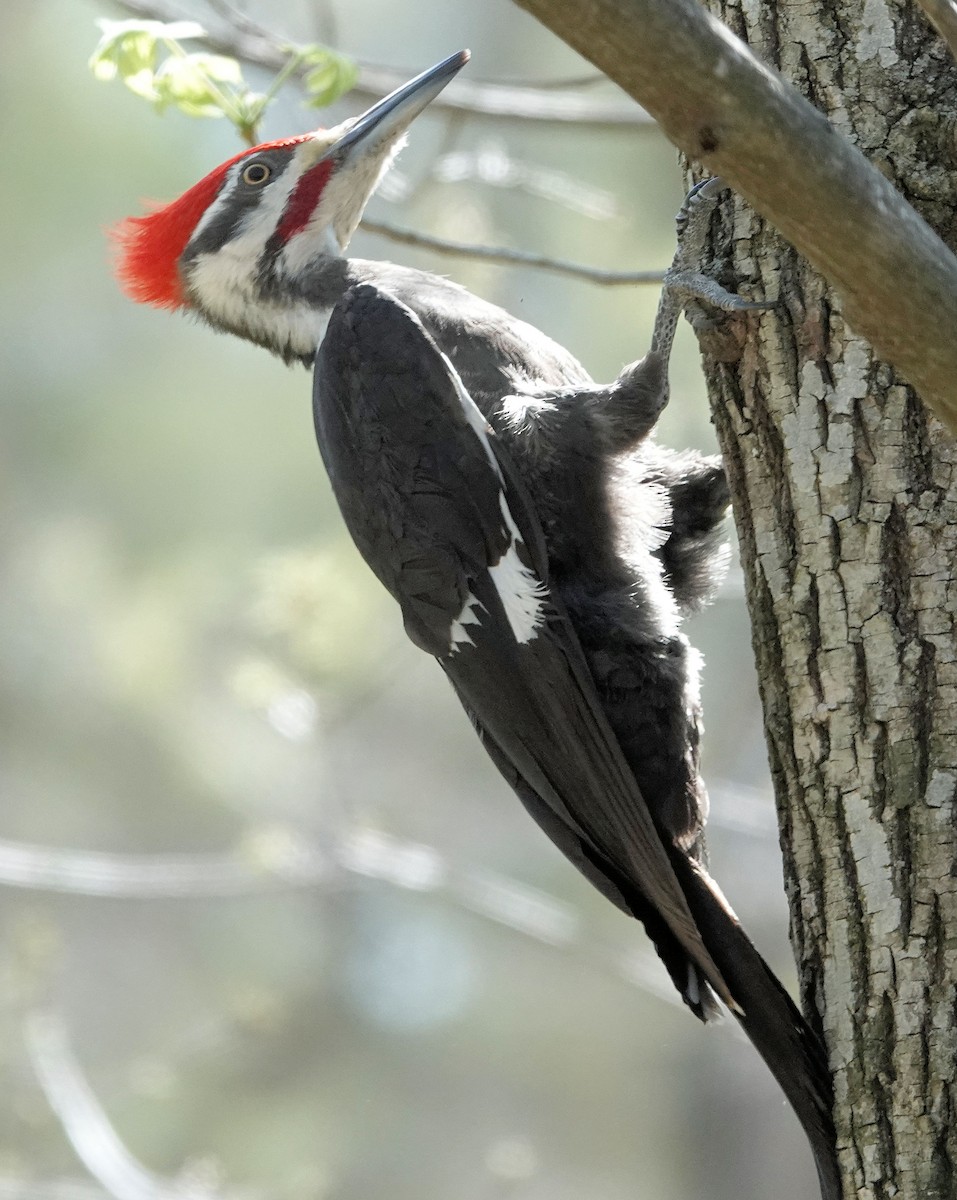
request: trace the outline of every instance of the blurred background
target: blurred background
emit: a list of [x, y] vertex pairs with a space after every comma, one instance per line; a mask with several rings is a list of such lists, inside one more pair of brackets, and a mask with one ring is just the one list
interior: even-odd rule
[[[769, 1074], [731, 1025], [704, 1031], [678, 1004], [641, 931], [591, 890], [533, 826], [486, 759], [437, 668], [406, 643], [397, 614], [346, 539], [313, 442], [309, 377], [242, 343], [124, 300], [111, 278], [105, 228], [151, 199], [170, 199], [240, 147], [228, 123], [157, 115], [118, 83], [96, 83], [87, 67], [99, 18], [127, 16], [104, 0], [39, 0], [0, 6], [0, 135], [8, 168], [0, 197], [0, 801], [0, 1198], [84, 1200], [241, 1195], [269, 1200], [513, 1200], [809, 1200], [815, 1193], [810, 1155]], [[618, 270], [667, 266], [683, 186], [673, 150], [651, 124], [501, 119], [430, 109], [369, 216], [443, 237], [509, 246]], [[770, 792], [740, 579], [735, 570], [718, 601], [687, 630], [705, 654], [706, 774], [712, 787], [712, 868], [767, 957], [789, 983], [793, 978]], [[297, 3], [261, 4], [260, 18], [291, 40], [333, 36], [344, 52], [412, 75], [465, 44], [473, 50], [469, 79], [542, 85], [592, 79], [594, 70], [505, 0], [451, 6], [440, 0]], [[436, 255], [359, 231], [353, 251], [441, 271], [546, 330], [605, 380], [648, 347], [657, 287], [604, 288], [559, 275]], [[713, 448], [695, 346], [682, 331], [662, 441]], [[292, 87], [266, 117], [264, 137], [296, 133], [317, 123]], [[622, 93], [592, 81], [572, 94], [628, 112]], [[320, 119], [328, 125], [370, 103], [367, 94], [348, 96]], [[215, 24], [217, 13], [183, 0], [179, 13]]]

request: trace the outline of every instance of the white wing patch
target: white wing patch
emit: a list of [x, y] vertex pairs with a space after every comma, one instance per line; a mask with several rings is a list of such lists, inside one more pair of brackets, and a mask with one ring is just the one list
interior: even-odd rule
[[[544, 601], [547, 595], [547, 586], [521, 559], [518, 548], [525, 545], [507, 503], [501, 470], [489, 443], [487, 421], [463, 385], [459, 376], [448, 357], [442, 354], [468, 424], [479, 439], [489, 463], [503, 487], [499, 494], [500, 506], [505, 529], [509, 536], [508, 547], [499, 560], [489, 566], [489, 574], [500, 599], [512, 632], [518, 644], [525, 644], [533, 638], [545, 617]], [[470, 595], [452, 628], [452, 653], [460, 644], [475, 644], [464, 628], [464, 624], [481, 624], [481, 619], [476, 610], [482, 606]]]
[[478, 611], [484, 608], [475, 596], [469, 593], [458, 616], [452, 623], [450, 653], [455, 653], [458, 648], [463, 645], [476, 645], [466, 629], [465, 625], [476, 625], [482, 623]]
[[519, 545], [524, 545], [507, 504], [505, 494], [500, 493], [500, 502], [503, 518], [510, 535], [509, 546], [500, 560], [489, 568], [492, 581], [502, 601], [505, 612], [513, 633], [520, 644], [524, 644], [531, 640], [544, 619], [544, 600], [547, 594], [546, 586], [531, 569], [523, 564], [518, 552]]

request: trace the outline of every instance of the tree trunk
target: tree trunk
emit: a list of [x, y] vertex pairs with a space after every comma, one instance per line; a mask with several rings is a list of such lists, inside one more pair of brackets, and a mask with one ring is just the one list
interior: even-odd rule
[[[957, 940], [955, 793], [957, 786], [957, 583], [957, 496], [954, 443], [910, 389], [844, 323], [836, 296], [778, 236], [740, 202], [721, 246], [729, 281], [745, 292], [780, 302], [773, 314], [749, 322], [746, 335], [705, 350], [716, 424], [731, 477], [780, 819], [794, 940], [807, 1009], [819, 1013], [835, 1076], [836, 1123], [847, 1196], [954, 1200], [957, 1133], [953, 1101], [957, 1036], [953, 956]], [[876, 164], [944, 237], [955, 232], [954, 182], [944, 175], [945, 141], [954, 137], [944, 104], [953, 104], [955, 73], [934, 33], [915, 9], [878, 0], [838, 6], [831, 0], [777, 4], [714, 0], [713, 10], [767, 62], [783, 72]]]
[[[954, 441], [897, 373], [846, 325], [839, 296], [753, 210], [736, 198], [715, 245], [717, 275], [730, 287], [779, 302], [775, 311], [729, 325], [704, 340], [717, 431], [732, 482], [780, 820], [793, 928], [806, 1009], [820, 1021], [834, 1070], [838, 1140], [847, 1197], [954, 1200], [957, 1129], [951, 1094], [957, 1080], [957, 1001], [953, 957], [957, 941], [957, 646], [955, 642], [957, 505]], [[951, 410], [957, 389], [952, 371], [931, 380], [918, 364], [931, 361], [941, 337], [957, 343], [953, 321], [908, 358], [945, 306], [901, 304], [875, 322], [887, 248], [913, 231], [908, 213], [891, 219], [886, 195], [862, 210], [868, 222], [846, 225], [866, 186], [847, 155], [848, 207], [814, 210], [793, 171], [801, 146], [792, 139], [784, 156], [762, 134], [777, 128], [779, 141], [795, 133], [781, 115], [799, 112], [706, 27], [686, 0], [596, 0], [585, 9], [566, 0], [519, 0], [646, 105], [678, 144], [736, 182], [839, 282], [858, 322], [918, 380], [941, 413]], [[957, 70], [915, 1], [873, 0], [703, 0], [712, 11], [825, 114], [837, 132], [863, 152], [952, 247], [957, 238], [956, 111]], [[833, 184], [834, 170], [816, 165], [828, 140], [810, 123], [802, 168], [814, 177], [814, 196]], [[904, 298], [906, 270], [891, 272]]]

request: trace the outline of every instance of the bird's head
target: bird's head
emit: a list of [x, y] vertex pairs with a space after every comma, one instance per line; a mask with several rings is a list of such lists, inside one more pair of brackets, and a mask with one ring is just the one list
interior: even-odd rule
[[322, 268], [340, 259], [378, 182], [402, 144], [409, 125], [468, 61], [468, 51], [459, 52], [423, 73], [360, 115], [335, 127], [260, 145], [225, 161], [176, 200], [145, 215], [128, 218], [113, 231], [119, 250], [116, 275], [133, 300], [163, 308], [189, 310], [216, 326], [262, 344], [288, 359], [312, 357], [334, 299], [322, 282]]

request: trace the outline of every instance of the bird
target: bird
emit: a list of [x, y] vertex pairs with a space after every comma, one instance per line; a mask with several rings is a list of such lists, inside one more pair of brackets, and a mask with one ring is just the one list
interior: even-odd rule
[[704, 1022], [726, 1007], [740, 1023], [782, 1088], [811, 1143], [823, 1200], [839, 1199], [830, 1072], [822, 1043], [751, 942], [708, 869], [704, 833], [708, 802], [700, 768], [699, 656], [680, 629], [682, 618], [709, 600], [724, 573], [729, 492], [720, 458], [662, 447], [653, 430], [669, 398], [668, 361], [680, 312], [766, 307], [728, 292], [697, 269], [721, 181], [709, 180], [693, 188], [678, 217], [678, 250], [665, 280], [649, 351], [608, 385], [597, 384], [571, 354], [537, 329], [437, 274], [345, 254], [367, 202], [402, 145], [412, 122], [465, 66], [470, 54], [462, 50], [423, 72], [360, 115], [339, 125], [248, 148], [216, 168], [177, 199], [116, 227], [117, 277], [132, 300], [186, 313], [312, 370], [314, 419], [319, 447], [347, 528], [374, 573], [398, 603], [407, 636], [439, 662], [496, 767], [545, 834], [614, 905], [643, 924], [685, 1005]]

